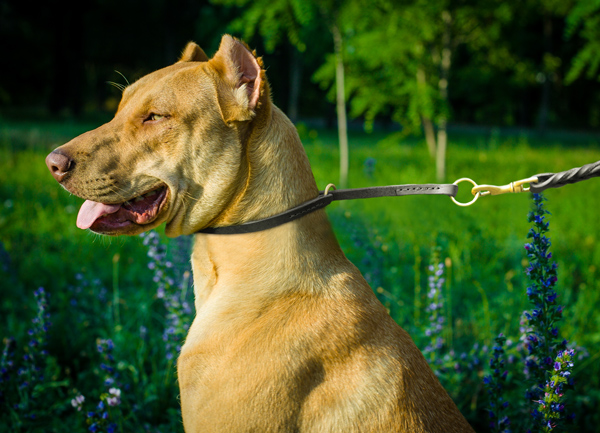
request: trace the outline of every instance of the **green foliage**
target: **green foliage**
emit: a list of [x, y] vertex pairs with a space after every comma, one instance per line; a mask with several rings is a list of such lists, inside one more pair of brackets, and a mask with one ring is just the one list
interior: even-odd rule
[[[528, 1], [520, 3], [487, 1], [472, 3], [412, 0], [399, 2], [354, 0], [349, 2], [301, 2], [282, 0], [270, 3], [241, 0], [215, 0], [217, 5], [237, 6], [238, 15], [229, 29], [246, 37], [261, 36], [268, 52], [272, 52], [286, 40], [305, 54], [305, 69], [328, 94], [329, 101], [335, 101], [335, 55], [322, 55], [324, 41], [330, 46], [328, 31], [334, 21], [342, 32], [345, 73], [345, 91], [352, 117], [362, 119], [367, 130], [372, 129], [377, 118], [401, 124], [403, 134], [421, 134], [423, 119], [429, 119], [435, 124], [450, 118], [462, 122], [492, 123], [510, 125], [529, 123], [563, 125], [577, 123], [581, 126], [597, 126], [600, 121], [596, 88], [583, 80], [575, 86], [576, 77], [596, 79], [599, 47], [597, 2]], [[450, 48], [450, 73], [443, 72], [442, 63], [444, 47]], [[583, 116], [573, 116], [574, 111], [584, 108], [590, 112]], [[447, 84], [448, 100], [440, 91]], [[570, 89], [563, 89], [562, 83], [571, 83]], [[275, 95], [288, 92], [274, 88]], [[581, 93], [587, 96], [581, 104]]]
[[[387, 116], [402, 126], [404, 133], [420, 133], [423, 118], [433, 119], [434, 123], [440, 118], [448, 118], [450, 111], [449, 103], [439, 91], [445, 78], [442, 66], [442, 55], [445, 32], [449, 32], [448, 48], [453, 51], [465, 43], [473, 51], [485, 52], [505, 60], [508, 51], [499, 38], [502, 25], [511, 20], [513, 11], [508, 6], [487, 2], [473, 6], [467, 4], [458, 6], [443, 1], [429, 2], [417, 0], [397, 3], [382, 0], [375, 2], [351, 2], [341, 12], [345, 41], [344, 55], [347, 68], [346, 92], [351, 98], [352, 116], [364, 117], [367, 129], [371, 130], [376, 116]], [[333, 59], [328, 58], [315, 74], [315, 79], [325, 86], [331, 85], [334, 78]]]
[[[420, 132], [422, 115], [434, 119], [438, 111], [443, 109], [437, 92], [436, 71], [432, 62], [425, 62], [429, 45], [434, 43], [434, 29], [428, 24], [436, 21], [431, 15], [431, 7], [416, 6], [411, 8], [404, 5], [399, 7], [388, 2], [375, 2], [371, 7], [358, 3], [344, 10], [343, 28], [345, 40], [344, 58], [346, 65], [346, 92], [351, 102], [351, 115], [355, 117], [364, 116], [367, 129], [371, 131], [376, 115], [388, 115], [396, 122], [402, 125], [405, 132]], [[325, 64], [316, 71], [314, 78], [324, 86], [333, 84], [335, 70], [332, 57], [328, 57]], [[402, 39], [402, 44], [392, 43]], [[417, 74], [422, 76], [423, 80], [418, 80]]]
[[598, 72], [600, 65], [600, 0], [580, 0], [575, 2], [574, 6], [567, 17], [567, 35], [572, 36], [579, 30], [581, 37], [585, 40], [585, 44], [572, 60], [572, 65], [566, 77], [566, 82], [570, 83], [582, 75], [587, 68], [586, 77], [599, 79]]
[[212, 0], [213, 3], [228, 6], [244, 7], [244, 13], [230, 23], [231, 30], [246, 39], [250, 39], [257, 33], [262, 37], [267, 51], [272, 53], [278, 45], [283, 42], [281, 37], [286, 36], [289, 42], [301, 52], [306, 51], [306, 43], [304, 35], [306, 27], [311, 25], [317, 13], [316, 8], [316, 3], [312, 1], [294, 0], [258, 0], [250, 2], [249, 0]]

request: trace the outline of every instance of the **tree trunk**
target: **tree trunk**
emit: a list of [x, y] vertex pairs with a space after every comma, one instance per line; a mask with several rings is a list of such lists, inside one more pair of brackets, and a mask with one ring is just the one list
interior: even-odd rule
[[446, 176], [446, 160], [447, 138], [447, 120], [448, 98], [448, 80], [450, 71], [452, 51], [451, 44], [451, 37], [450, 30], [452, 18], [448, 11], [442, 12], [442, 18], [444, 22], [444, 32], [442, 38], [442, 48], [441, 65], [439, 85], [440, 98], [443, 105], [438, 125], [436, 159], [436, 176], [438, 182], [442, 182]]
[[344, 85], [344, 67], [342, 53], [342, 36], [336, 22], [332, 26], [332, 31], [334, 42], [334, 46], [336, 62], [336, 99], [337, 115], [338, 131], [340, 151], [340, 180], [339, 184], [340, 188], [346, 188], [348, 181], [348, 168], [349, 164], [348, 147], [347, 126], [346, 109]]
[[[431, 158], [434, 158], [436, 154], [436, 143], [434, 129], [433, 124], [430, 118], [427, 114], [423, 113], [421, 116], [421, 119], [424, 130], [427, 145], [429, 154]], [[417, 84], [421, 90], [426, 91], [426, 80], [425, 73], [420, 66], [417, 70], [416, 79], [417, 77]]]
[[447, 137], [447, 124], [445, 119], [441, 119], [439, 123], [438, 130], [437, 138], [436, 161], [436, 177], [438, 182], [443, 182], [446, 176], [446, 159]]
[[427, 145], [429, 154], [431, 158], [435, 158], [437, 146], [436, 143], [435, 132], [433, 124], [430, 118], [422, 116], [422, 122], [424, 130]]

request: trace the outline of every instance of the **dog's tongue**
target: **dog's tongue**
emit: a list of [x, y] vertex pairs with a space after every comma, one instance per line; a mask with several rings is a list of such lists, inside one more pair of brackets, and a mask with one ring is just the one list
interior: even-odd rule
[[81, 229], [89, 229], [97, 219], [105, 215], [115, 213], [121, 208], [121, 204], [113, 205], [109, 205], [87, 200], [86, 200], [80, 209], [77, 219], [77, 227]]

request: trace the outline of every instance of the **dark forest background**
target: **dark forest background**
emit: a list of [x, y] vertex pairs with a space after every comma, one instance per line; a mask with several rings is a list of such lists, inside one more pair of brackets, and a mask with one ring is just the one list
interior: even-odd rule
[[[0, 73], [0, 112], [5, 116], [84, 116], [113, 112], [120, 97], [119, 91], [106, 82], [125, 83], [118, 70], [130, 82], [151, 71], [175, 62], [187, 41], [194, 40], [210, 55], [217, 49], [221, 34], [228, 32], [241, 36], [265, 58], [275, 102], [295, 118], [320, 119], [333, 124], [336, 106], [326, 97], [333, 80], [314, 75], [335, 48], [319, 13], [308, 21], [292, 17], [293, 24], [301, 28], [300, 44], [286, 36], [285, 24], [271, 31], [260, 28], [262, 21], [251, 23], [244, 14], [249, 10], [244, 1], [223, 1], [216, 3], [186, 0], [151, 0], [143, 2], [96, 0], [67, 4], [63, 2], [30, 2], [3, 0], [0, 4], [0, 36], [3, 43]], [[595, 41], [584, 28], [597, 13], [574, 2], [513, 1], [509, 2], [463, 2], [444, 3], [445, 9], [471, 10], [479, 35], [470, 30], [468, 37], [454, 45], [448, 95], [451, 123], [535, 128], [600, 129], [600, 85], [593, 55], [579, 61], [583, 66], [573, 73], [574, 59]], [[352, 66], [352, 53], [361, 48], [367, 56], [377, 56], [382, 46], [352, 45], [358, 34], [364, 32], [365, 16], [378, 8], [391, 8], [402, 15], [403, 8], [431, 8], [434, 15], [437, 2], [355, 2], [361, 13], [342, 16], [340, 20], [345, 41], [347, 75], [358, 80], [370, 74], [363, 86], [378, 87], [371, 73]], [[393, 54], [397, 47], [399, 61], [406, 57], [404, 43], [413, 43], [399, 29], [397, 38], [389, 38], [388, 52]], [[377, 120], [390, 125], [393, 108], [378, 111]], [[294, 2], [272, 1], [272, 7], [281, 11]], [[376, 16], [371, 18], [369, 32], [379, 31]], [[351, 109], [354, 119], [363, 120], [364, 111]], [[333, 2], [332, 8], [342, 8], [353, 2]], [[425, 21], [417, 24], [425, 30], [436, 25]], [[354, 102], [351, 88], [348, 92], [349, 106]], [[280, 33], [273, 44], [273, 33]]]

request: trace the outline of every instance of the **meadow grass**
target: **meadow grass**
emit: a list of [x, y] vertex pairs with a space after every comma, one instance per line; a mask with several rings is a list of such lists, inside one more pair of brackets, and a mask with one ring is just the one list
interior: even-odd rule
[[[47, 337], [48, 373], [52, 378], [53, 411], [38, 414], [40, 425], [15, 423], [23, 431], [57, 431], [67, 418], [83, 430], [92, 426], [69, 402], [80, 393], [86, 396], [86, 405], [106, 394], [96, 346], [97, 339], [111, 339], [123, 389], [120, 420], [125, 427], [140, 423], [150, 431], [180, 431], [174, 361], [169, 358], [163, 337], [168, 325], [169, 307], [157, 293], [156, 274], [148, 268], [147, 248], [142, 238], [106, 238], [76, 229], [75, 220], [81, 201], [58, 186], [44, 164], [45, 155], [56, 146], [97, 125], [68, 122], [4, 122], [0, 124], [0, 268], [1, 305], [0, 337], [25, 336], [36, 313], [33, 292], [40, 286], [48, 293], [52, 325]], [[446, 196], [405, 197], [336, 202], [327, 209], [345, 254], [359, 267], [394, 319], [409, 331], [422, 350], [428, 344], [427, 281], [432, 248], [436, 248], [444, 265], [444, 352], [438, 356], [440, 378], [474, 426], [486, 426], [483, 384], [474, 381], [483, 375], [480, 358], [499, 333], [518, 338], [520, 314], [527, 308], [524, 244], [529, 227], [527, 216], [531, 200], [529, 193], [480, 198], [472, 207], [458, 208]], [[577, 386], [574, 408], [579, 431], [597, 431], [600, 394], [600, 317], [596, 314], [600, 301], [597, 278], [600, 267], [599, 231], [596, 218], [596, 197], [600, 196], [600, 180], [592, 180], [547, 192], [553, 256], [558, 265], [560, 303], [565, 306], [561, 336], [586, 348], [591, 356], [574, 365], [574, 376], [584, 378]], [[561, 171], [600, 160], [598, 139], [587, 136], [551, 136], [543, 138], [522, 134], [474, 133], [451, 133], [447, 165], [449, 182], [468, 176], [480, 184], [503, 184], [539, 173]], [[369, 134], [354, 132], [350, 138], [350, 187], [435, 182], [435, 168], [421, 139], [402, 139], [380, 132]], [[338, 180], [337, 139], [333, 131], [312, 130], [301, 125], [299, 129], [319, 187]], [[460, 197], [468, 201], [470, 184], [461, 184]], [[177, 253], [176, 243], [165, 240], [169, 257]], [[24, 414], [16, 408], [10, 415], [14, 421]], [[464, 366], [452, 357], [464, 352]]]

